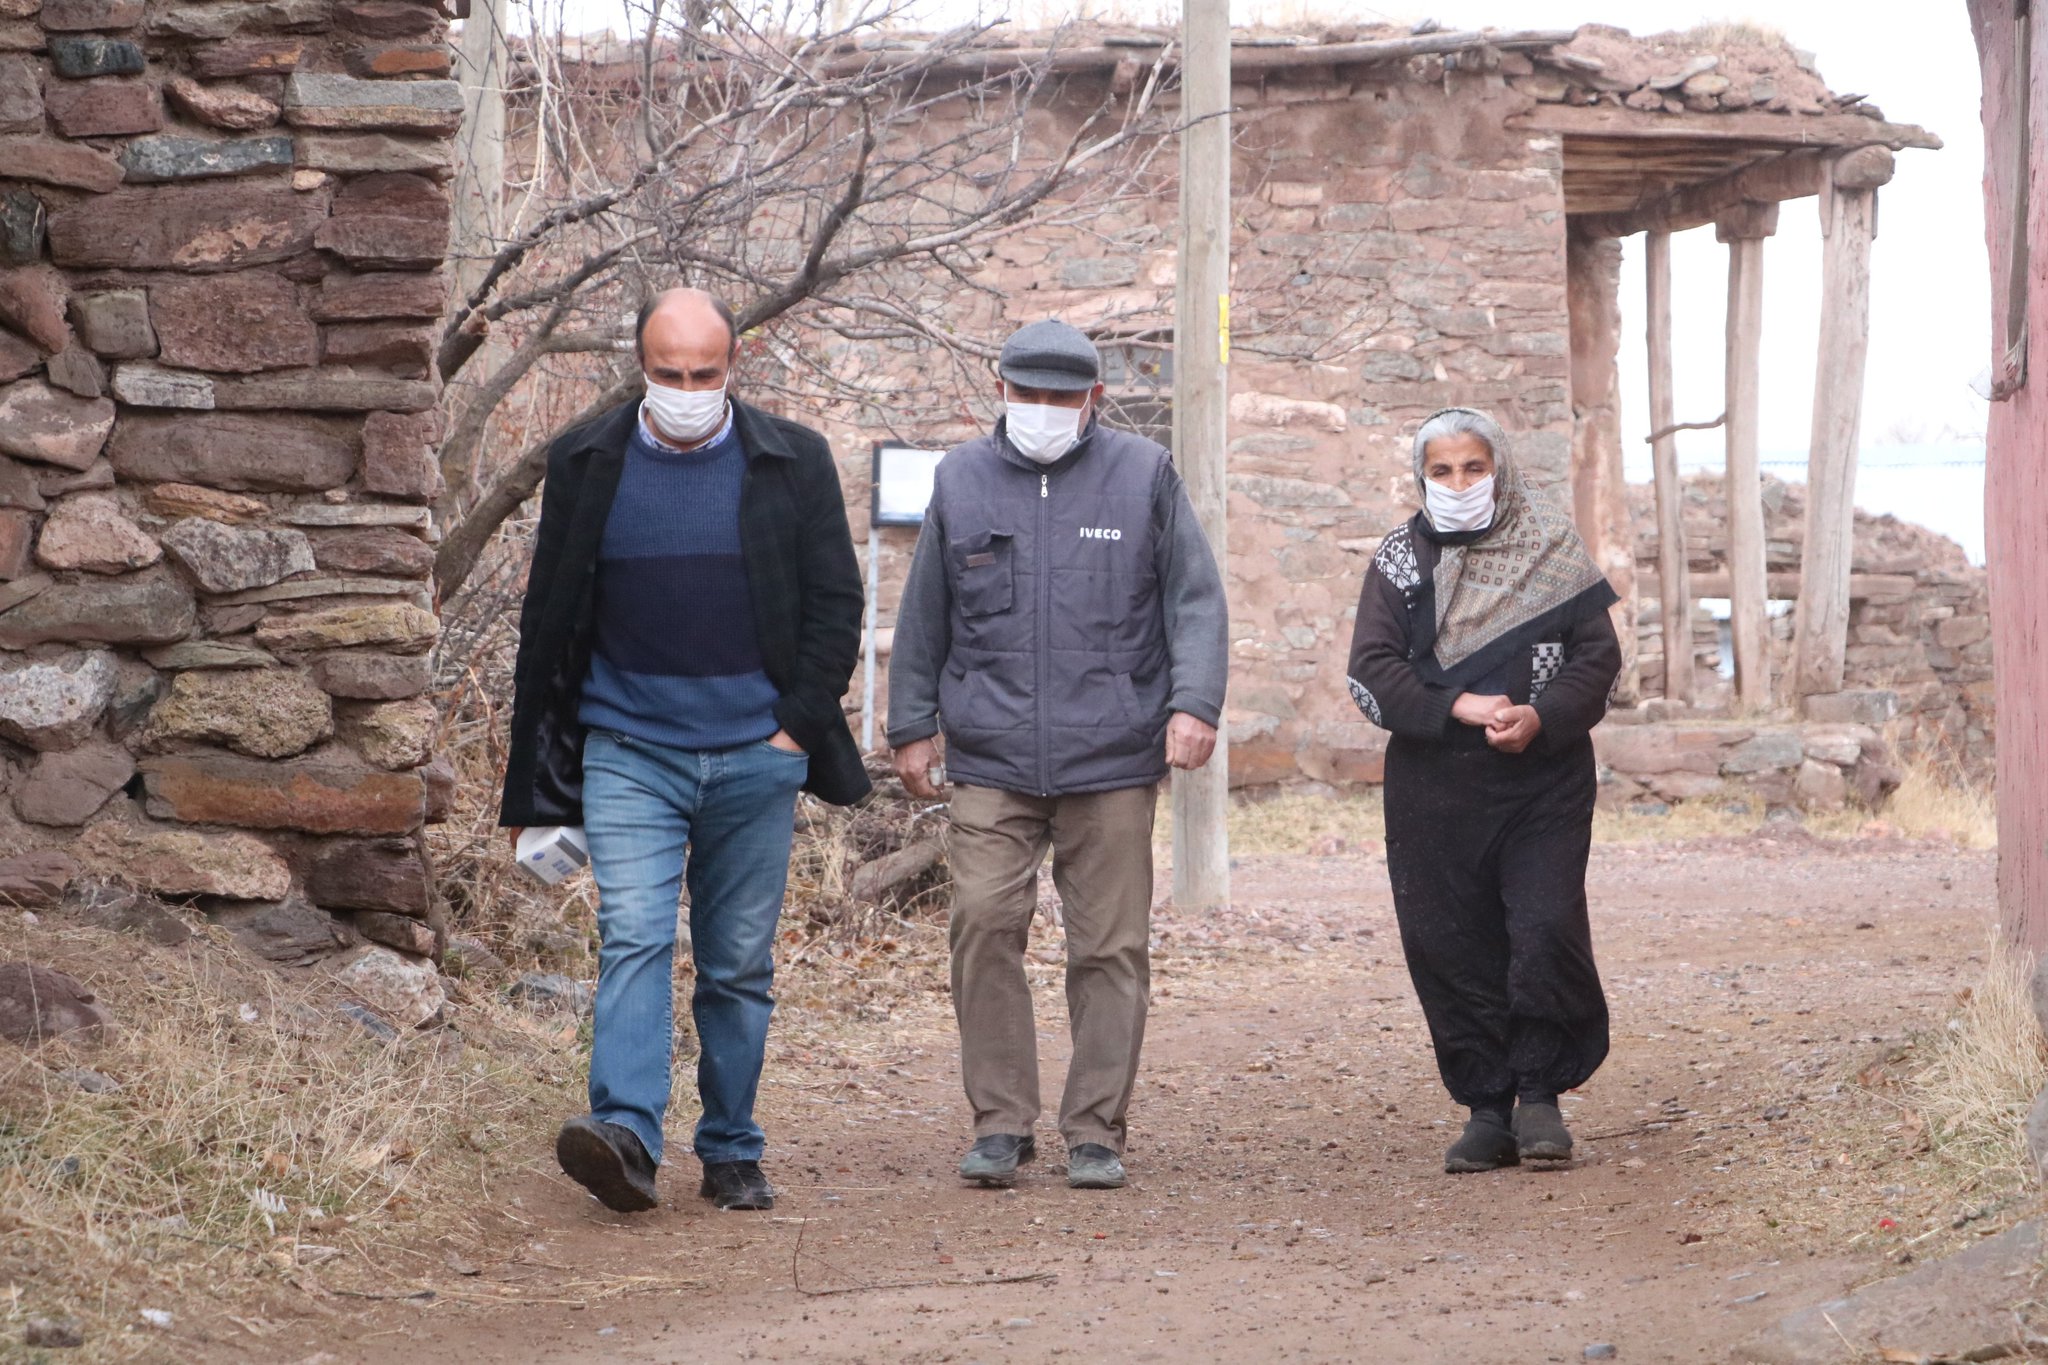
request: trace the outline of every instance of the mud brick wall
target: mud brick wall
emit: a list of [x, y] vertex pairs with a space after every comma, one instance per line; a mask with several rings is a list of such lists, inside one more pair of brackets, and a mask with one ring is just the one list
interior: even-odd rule
[[[1509, 129], [1505, 121], [1536, 102], [1506, 83], [1528, 65], [1511, 53], [1496, 72], [1445, 71], [1441, 64], [1291, 68], [1235, 85], [1229, 580], [1232, 612], [1231, 781], [1239, 787], [1306, 781], [1343, 785], [1380, 780], [1386, 735], [1359, 715], [1344, 684], [1350, 629], [1362, 575], [1380, 538], [1417, 507], [1407, 443], [1420, 420], [1439, 407], [1463, 403], [1492, 410], [1515, 436], [1522, 465], [1569, 503], [1572, 421], [1561, 144], [1554, 138]], [[1175, 188], [1170, 181], [1089, 232], [1019, 234], [990, 248], [975, 279], [994, 294], [961, 293], [962, 322], [994, 327], [1056, 316], [1093, 330], [1127, 334], [1173, 325]], [[836, 430], [856, 536], [866, 533], [869, 431]], [[1106, 92], [1076, 79], [1061, 116], [1026, 125], [1042, 153], [1060, 147]], [[886, 637], [913, 536], [884, 531], [881, 622]], [[912, 366], [917, 358], [877, 344], [864, 354], [867, 367]], [[942, 419], [920, 435], [934, 445], [957, 441], [974, 428]], [[1152, 243], [1136, 253], [1104, 247], [1109, 233]]]
[[[1942, 755], [1973, 774], [1989, 775], [1996, 730], [1989, 589], [1985, 570], [1970, 565], [1960, 546], [1923, 527], [1859, 511], [1855, 515], [1851, 587], [1851, 618], [1844, 695], [1893, 692], [1897, 700], [1891, 730], [1902, 747]], [[1698, 476], [1686, 481], [1684, 511], [1687, 556], [1698, 594], [1726, 580], [1726, 506], [1718, 477]], [[1773, 599], [1796, 599], [1804, 533], [1805, 487], [1767, 477], [1764, 488], [1767, 565]], [[1630, 489], [1639, 572], [1654, 578], [1659, 550], [1652, 490], [1639, 486]], [[1645, 612], [1640, 634], [1646, 693], [1661, 695], [1663, 670], [1661, 633], [1653, 610]], [[1712, 672], [1719, 646], [1709, 627], [1698, 635], [1698, 696], [1709, 699], [1727, 684]], [[1781, 695], [1790, 665], [1793, 614], [1773, 619], [1773, 675]], [[1884, 722], [1888, 704], [1858, 719]]]
[[447, 803], [451, 775], [433, 762], [434, 706], [424, 697], [437, 625], [427, 587], [435, 494], [433, 325], [443, 306], [451, 140], [461, 113], [442, 13], [412, 0], [208, 0], [0, 0], [0, 860], [0, 890], [32, 884], [7, 870], [41, 869], [42, 885], [104, 883], [194, 906], [279, 962], [335, 955], [368, 1002], [417, 1023], [436, 1003], [420, 994], [438, 939], [418, 830]]

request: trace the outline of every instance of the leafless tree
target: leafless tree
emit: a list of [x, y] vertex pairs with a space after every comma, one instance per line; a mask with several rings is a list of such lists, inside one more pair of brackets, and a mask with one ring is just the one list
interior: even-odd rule
[[[1114, 80], [1071, 85], [1058, 72], [1059, 44], [1007, 50], [986, 25], [910, 41], [892, 36], [893, 9], [871, 7], [841, 21], [816, 0], [744, 0], [665, 13], [657, 0], [638, 41], [597, 43], [537, 32], [517, 52], [510, 232], [445, 320], [437, 356], [445, 380], [442, 526], [434, 580], [444, 599], [464, 588], [493, 537], [539, 487], [552, 435], [631, 396], [640, 381], [631, 353], [630, 315], [651, 289], [693, 283], [729, 298], [740, 318], [746, 383], [802, 412], [821, 406], [897, 415], [937, 401], [943, 385], [984, 383], [1003, 310], [974, 272], [993, 244], [1010, 235], [1060, 230], [1108, 237], [1147, 230], [1109, 212], [1117, 203], [1156, 192], [1154, 161], [1172, 146], [1160, 96], [1169, 82], [1170, 46]], [[905, 392], [903, 376], [834, 362], [851, 345], [915, 347], [919, 394]], [[1024, 125], [1057, 100], [1068, 132], [1049, 153]]]

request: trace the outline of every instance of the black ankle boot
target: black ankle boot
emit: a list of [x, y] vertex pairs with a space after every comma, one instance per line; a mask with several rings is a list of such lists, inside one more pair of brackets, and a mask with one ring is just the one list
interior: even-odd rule
[[1520, 1158], [1514, 1134], [1498, 1114], [1489, 1110], [1475, 1108], [1460, 1137], [1446, 1152], [1443, 1166], [1447, 1173], [1476, 1173], [1519, 1165]]

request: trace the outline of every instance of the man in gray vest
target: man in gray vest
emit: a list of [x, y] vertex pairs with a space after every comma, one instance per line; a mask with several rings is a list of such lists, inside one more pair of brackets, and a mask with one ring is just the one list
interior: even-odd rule
[[[1212, 756], [1227, 673], [1227, 607], [1221, 575], [1167, 451], [1152, 441], [1100, 424], [1100, 358], [1085, 334], [1063, 322], [1039, 321], [1014, 333], [999, 355], [1004, 414], [992, 430], [944, 456], [899, 609], [891, 663], [888, 735], [896, 771], [913, 795], [930, 799], [951, 778], [952, 987], [976, 1140], [959, 1168], [963, 1179], [1000, 1187], [1014, 1182], [1019, 1162], [1032, 1160], [1040, 1097], [1031, 996], [1023, 965], [1039, 870], [1049, 848], [1066, 931], [1066, 988], [1074, 1050], [1059, 1115], [1071, 1187], [1101, 1189], [1125, 1184], [1121, 1156], [1148, 1005], [1152, 840], [1157, 788], [1170, 768], [1199, 769]], [[943, 778], [935, 735], [946, 743]]]

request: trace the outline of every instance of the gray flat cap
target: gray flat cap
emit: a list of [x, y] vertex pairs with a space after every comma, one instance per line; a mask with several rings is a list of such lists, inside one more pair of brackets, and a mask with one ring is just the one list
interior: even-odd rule
[[1085, 334], [1067, 323], [1049, 319], [1028, 324], [1010, 336], [1000, 351], [998, 370], [1003, 379], [1027, 387], [1060, 391], [1090, 390], [1100, 379], [1100, 360], [1095, 347]]

